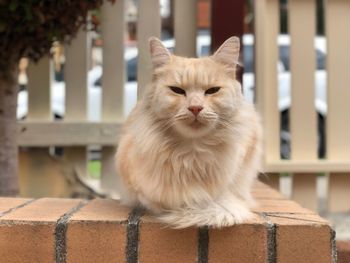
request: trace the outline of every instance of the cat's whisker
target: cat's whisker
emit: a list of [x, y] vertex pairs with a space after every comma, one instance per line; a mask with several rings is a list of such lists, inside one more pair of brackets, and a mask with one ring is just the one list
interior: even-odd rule
[[219, 122], [223, 124], [232, 125], [233, 123], [233, 121], [222, 117], [220, 115], [219, 117]]
[[215, 120], [219, 119], [215, 116], [201, 116], [201, 119], [212, 121], [210, 120]]
[[232, 123], [224, 121], [219, 121], [218, 124], [224, 128], [229, 130], [233, 130]]
[[190, 119], [189, 118], [189, 117], [179, 117], [177, 118], [173, 118], [177, 121]]
[[186, 114], [178, 114], [180, 115], [176, 115], [175, 114], [174, 119], [187, 119], [190, 117]]
[[161, 129], [163, 132], [164, 132], [171, 128], [172, 124], [173, 125], [171, 120], [169, 118], [169, 120], [162, 124]]

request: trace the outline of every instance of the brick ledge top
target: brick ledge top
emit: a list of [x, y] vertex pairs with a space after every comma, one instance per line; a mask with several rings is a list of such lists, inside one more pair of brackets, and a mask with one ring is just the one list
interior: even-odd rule
[[252, 192], [259, 204], [254, 210], [255, 218], [235, 226], [221, 229], [195, 228], [176, 230], [165, 227], [148, 215], [144, 215], [137, 210], [132, 211], [120, 205], [118, 201], [109, 199], [97, 199], [91, 200], [47, 198], [38, 199], [12, 198], [0, 198], [0, 258], [5, 262], [82, 262], [155, 262], [232, 262], [233, 258], [240, 262], [336, 262], [335, 234], [327, 221], [316, 214], [287, 199], [278, 192], [261, 183], [256, 183]]

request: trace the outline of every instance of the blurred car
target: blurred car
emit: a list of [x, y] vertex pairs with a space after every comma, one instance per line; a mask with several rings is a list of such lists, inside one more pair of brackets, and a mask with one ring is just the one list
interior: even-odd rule
[[[278, 75], [279, 97], [278, 106], [281, 113], [281, 157], [288, 159], [290, 155], [289, 111], [291, 104], [291, 78], [289, 58], [290, 52], [290, 37], [287, 35], [279, 35], [277, 41], [279, 52], [279, 59], [277, 67]], [[324, 123], [327, 110], [326, 95], [326, 80], [325, 61], [326, 45], [324, 37], [315, 37], [315, 49], [317, 61], [317, 68], [315, 72], [315, 106], [318, 116], [319, 149], [318, 150], [319, 156], [324, 156], [325, 148]], [[126, 63], [127, 79], [124, 88], [124, 111], [127, 115], [136, 103], [137, 99], [137, 56], [138, 52], [136, 47], [130, 47], [126, 49], [124, 58]], [[88, 108], [87, 117], [89, 121], [98, 121], [101, 119], [102, 75], [102, 66], [98, 65], [88, 72]], [[245, 97], [249, 102], [254, 103], [255, 89], [254, 59], [254, 39], [253, 35], [244, 35], [243, 40], [243, 63], [244, 67], [243, 80], [243, 92]], [[65, 110], [65, 83], [62, 81], [54, 81], [51, 85], [51, 99], [52, 111], [56, 118], [63, 118]], [[202, 34], [197, 37], [197, 56], [202, 57], [210, 54], [210, 36], [207, 34]], [[28, 95], [26, 90], [22, 89], [19, 93], [17, 115], [18, 119], [22, 119], [26, 116], [28, 109]], [[163, 40], [164, 45], [171, 51], [174, 50], [175, 43], [174, 39]]]

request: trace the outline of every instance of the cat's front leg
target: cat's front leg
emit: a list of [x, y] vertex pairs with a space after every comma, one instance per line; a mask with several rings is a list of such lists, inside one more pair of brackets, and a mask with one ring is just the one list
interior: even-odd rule
[[237, 197], [231, 193], [225, 193], [220, 196], [216, 202], [218, 207], [216, 215], [213, 215], [213, 227], [218, 227], [229, 226], [241, 223], [250, 218], [253, 217], [253, 213], [249, 210], [250, 202], [248, 203]]

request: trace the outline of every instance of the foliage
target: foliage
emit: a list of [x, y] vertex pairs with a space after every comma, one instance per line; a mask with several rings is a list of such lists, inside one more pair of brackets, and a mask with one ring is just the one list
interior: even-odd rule
[[[43, 55], [48, 54], [54, 41], [60, 41], [69, 42], [77, 33], [81, 25], [86, 28], [88, 11], [98, 9], [104, 0], [59, 0], [55, 1], [51, 0], [0, 0], [0, 72], [5, 72], [12, 69], [13, 64], [18, 62], [21, 57], [27, 57], [35, 61], [39, 60]], [[113, 3], [116, 0], [108, 0]], [[92, 19], [93, 23], [97, 19]]]

